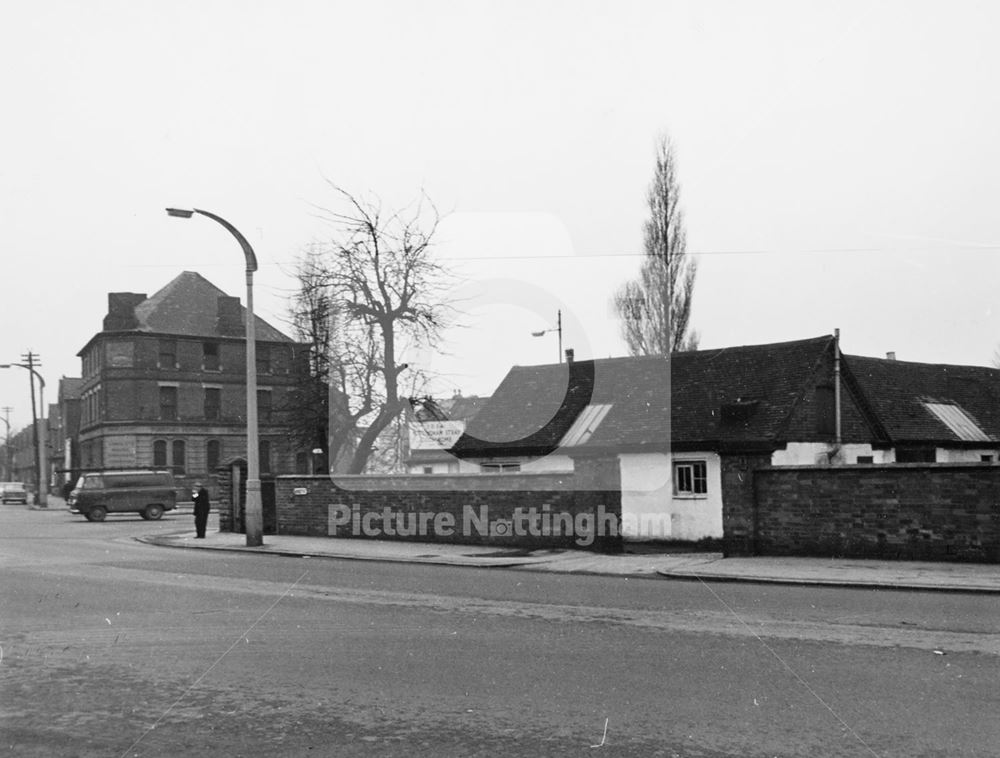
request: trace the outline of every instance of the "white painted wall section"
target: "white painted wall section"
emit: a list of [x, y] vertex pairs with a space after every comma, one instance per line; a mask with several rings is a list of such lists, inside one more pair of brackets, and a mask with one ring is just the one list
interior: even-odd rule
[[[787, 444], [786, 449], [776, 450], [772, 453], [771, 465], [776, 466], [809, 465], [825, 465], [829, 463], [829, 451], [833, 448], [829, 443], [817, 442], [795, 442]], [[893, 450], [873, 449], [870, 444], [849, 443], [841, 446], [836, 462], [849, 465], [856, 464], [859, 456], [871, 456], [874, 464], [891, 463], [895, 460]]]
[[998, 461], [998, 448], [967, 449], [954, 449], [938, 448], [936, 451], [936, 458], [937, 462], [957, 463], [960, 462], [982, 462], [982, 456], [992, 456], [992, 462]]
[[[624, 454], [619, 457], [622, 483], [622, 529], [624, 538], [634, 541], [667, 540], [694, 540], [722, 537], [722, 490], [720, 457], [714, 453], [707, 452], [669, 455], [664, 453]], [[688, 461], [705, 461], [707, 477], [707, 493], [695, 496], [675, 494], [672, 480], [673, 462]]]

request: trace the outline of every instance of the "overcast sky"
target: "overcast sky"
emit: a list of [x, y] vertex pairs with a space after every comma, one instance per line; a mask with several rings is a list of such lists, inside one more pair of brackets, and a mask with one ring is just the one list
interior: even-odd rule
[[[191, 1], [41, 2], [7, 6], [0, 36], [0, 68], [4, 71], [0, 197], [3, 321], [0, 362], [16, 361], [29, 347], [41, 354], [51, 401], [60, 376], [80, 374], [78, 351], [101, 326], [109, 291], [154, 292], [183, 270], [196, 270], [230, 294], [243, 296], [242, 254], [228, 233], [207, 220], [167, 218], [165, 205], [201, 207], [226, 217], [249, 237], [261, 261], [256, 293], [259, 314], [281, 328], [295, 259], [307, 245], [330, 236], [314, 209], [337, 204], [327, 181], [398, 207], [426, 192], [447, 216], [439, 231], [440, 255], [460, 269], [466, 327], [447, 336], [450, 355], [421, 357], [444, 376], [442, 392], [491, 393], [510, 365], [556, 361], [556, 335], [531, 338], [563, 312], [565, 345], [582, 357], [621, 355], [625, 350], [608, 303], [615, 289], [639, 268], [645, 199], [657, 136], [667, 131], [676, 145], [690, 252], [700, 258], [693, 319], [704, 348], [808, 338], [840, 329], [845, 352], [932, 362], [988, 364], [1000, 337], [996, 309], [1000, 246], [1000, 44], [1000, 4], [963, 2], [402, 2]], [[0, 370], [0, 405], [12, 407], [15, 427], [31, 420], [26, 374]]]

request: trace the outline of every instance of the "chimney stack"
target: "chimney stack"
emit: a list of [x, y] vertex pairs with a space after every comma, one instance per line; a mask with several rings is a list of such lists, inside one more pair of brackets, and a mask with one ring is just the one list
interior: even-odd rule
[[890, 351], [886, 353], [886, 357], [888, 360], [895, 361], [896, 359], [896, 355], [895, 351]]
[[243, 315], [241, 305], [238, 297], [222, 295], [217, 298], [217, 316], [216, 325], [217, 333], [221, 336], [243, 336], [244, 332]]
[[567, 364], [572, 364], [574, 361], [574, 349], [568, 347], [565, 351], [565, 355]]
[[103, 321], [103, 331], [121, 331], [135, 329], [138, 325], [138, 321], [135, 315], [135, 308], [148, 298], [145, 293], [118, 292], [116, 293], [108, 293], [108, 312]]

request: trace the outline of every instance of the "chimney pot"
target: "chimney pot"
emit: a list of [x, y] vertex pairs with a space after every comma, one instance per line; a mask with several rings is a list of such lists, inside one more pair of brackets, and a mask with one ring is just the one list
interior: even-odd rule
[[574, 349], [568, 347], [565, 351], [566, 363], [573, 363], [574, 359]]

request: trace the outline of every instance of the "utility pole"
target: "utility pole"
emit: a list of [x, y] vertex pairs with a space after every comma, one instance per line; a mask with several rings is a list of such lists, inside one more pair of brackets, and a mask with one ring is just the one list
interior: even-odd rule
[[[44, 405], [44, 383], [35, 369], [36, 365], [40, 366], [39, 356], [30, 350], [26, 354], [21, 356], [25, 366], [29, 371], [29, 378], [31, 393], [32, 419], [33, 433], [35, 442], [36, 498], [35, 506], [43, 508], [47, 507], [47, 473], [45, 463], [45, 442], [44, 425], [41, 433], [39, 432], [38, 417], [36, 407], [34, 379], [37, 374], [41, 382], [40, 391], [41, 401]], [[43, 423], [45, 410], [43, 406], [41, 410], [43, 416]]]

